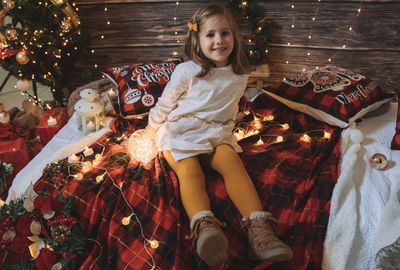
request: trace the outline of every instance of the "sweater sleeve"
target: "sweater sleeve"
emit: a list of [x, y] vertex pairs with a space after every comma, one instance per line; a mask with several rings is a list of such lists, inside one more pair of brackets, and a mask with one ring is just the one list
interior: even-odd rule
[[183, 64], [179, 64], [175, 69], [172, 75], [170, 80], [166, 86], [161, 96], [158, 100], [155, 106], [151, 109], [149, 114], [148, 123], [153, 129], [158, 130], [161, 125], [167, 118], [170, 112], [176, 108], [178, 100], [182, 95], [188, 88], [188, 84], [189, 82], [186, 70]]

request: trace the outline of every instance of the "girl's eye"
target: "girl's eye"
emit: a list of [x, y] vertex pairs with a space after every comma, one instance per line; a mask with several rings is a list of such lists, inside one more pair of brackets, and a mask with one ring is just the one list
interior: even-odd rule
[[210, 33], [206, 35], [206, 36], [211, 38], [215, 36], [214, 35], [213, 33]]
[[228, 36], [230, 33], [227, 31], [225, 31], [221, 34], [224, 36]]

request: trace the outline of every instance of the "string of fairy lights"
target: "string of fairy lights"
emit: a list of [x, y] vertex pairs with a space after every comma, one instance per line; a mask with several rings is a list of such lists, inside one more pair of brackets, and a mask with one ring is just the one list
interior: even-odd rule
[[[80, 171], [73, 174], [69, 173], [67, 180], [70, 176], [80, 182], [84, 178], [84, 174], [95, 168], [103, 173], [101, 173], [96, 176], [96, 183], [101, 183], [107, 178], [111, 180], [113, 184], [119, 191], [121, 196], [126, 204], [130, 210], [129, 214], [123, 217], [120, 223], [125, 226], [132, 224], [131, 220], [134, 220], [134, 224], [139, 227], [141, 236], [143, 240], [143, 244], [145, 252], [149, 255], [152, 265], [151, 269], [154, 270], [159, 269], [155, 262], [154, 258], [151, 251], [150, 252], [149, 247], [155, 250], [159, 247], [159, 241], [153, 237], [147, 238], [144, 232], [144, 230], [139, 218], [136, 214], [133, 207], [129, 202], [122, 190], [123, 186], [125, 182], [123, 181], [118, 184], [106, 168], [100, 166], [103, 159], [106, 146], [103, 143], [95, 142], [102, 147], [102, 151], [94, 155], [94, 161], [85, 160], [85, 156], [86, 157], [92, 156], [94, 153], [93, 149], [87, 146], [86, 145], [82, 154], [73, 154], [68, 157], [68, 161], [72, 164], [80, 169]], [[124, 134], [116, 139], [118, 141], [123, 141], [128, 137]], [[101, 244], [96, 240], [96, 244], [100, 246], [100, 250], [102, 250]], [[106, 141], [110, 141], [107, 138]]]
[[[318, 13], [320, 9], [320, 3], [324, 0], [316, 0], [317, 3], [315, 11], [310, 19], [312, 26], [311, 25], [308, 35], [304, 39], [309, 41], [313, 39], [312, 30], [318, 26], [316, 25]], [[290, 5], [291, 11], [290, 13], [292, 17], [290, 26], [289, 27], [292, 31], [296, 30], [295, 18], [296, 12], [296, 6], [293, 0], [291, 0]], [[359, 6], [356, 10], [356, 20], [360, 16], [362, 9], [363, 0], [360, 0]], [[326, 59], [326, 62], [331, 63], [335, 57], [340, 51], [336, 49], [333, 55]], [[309, 61], [309, 57], [311, 56], [311, 51], [307, 50], [304, 63], [306, 66]], [[347, 47], [348, 36], [346, 36], [343, 42], [340, 46], [342, 49], [346, 49]], [[353, 27], [355, 20], [353, 20], [351, 24], [346, 27], [348, 33], [353, 31]], [[303, 73], [308, 69], [304, 66], [302, 69]], [[288, 64], [291, 62], [287, 59], [284, 63]], [[289, 47], [294, 45], [289, 42], [287, 44]], [[319, 66], [315, 66], [315, 69], [319, 69]]]
[[[172, 18], [174, 26], [174, 39], [178, 46], [179, 45], [181, 44], [181, 39], [180, 41], [179, 36], [180, 32], [176, 29], [178, 28], [177, 23], [178, 18], [177, 14], [180, 3], [181, 2], [177, 1], [175, 3], [174, 14]], [[108, 8], [106, 0], [104, 3], [104, 10], [103, 8], [104, 13], [104, 17], [106, 21], [106, 28], [108, 28], [111, 24], [111, 22], [110, 17], [108, 13], [109, 9]], [[98, 65], [96, 61], [95, 51], [92, 47], [91, 51], [94, 61], [93, 67], [96, 69], [98, 68]], [[176, 50], [175, 50], [171, 53], [172, 56], [176, 56], [180, 53]], [[105, 35], [101, 34], [98, 38], [103, 39], [105, 39]]]
[[[69, 162], [76, 165], [81, 171], [68, 175], [77, 181], [84, 179], [84, 175], [94, 168], [101, 172], [95, 177], [96, 183], [101, 183], [107, 179], [112, 180], [113, 186], [118, 189], [124, 201], [129, 209], [129, 213], [121, 219], [121, 224], [125, 226], [139, 226], [141, 236], [143, 240], [144, 249], [150, 258], [152, 266], [151, 269], [160, 269], [156, 264], [150, 248], [156, 250], [159, 246], [159, 241], [153, 235], [149, 238], [145, 235], [144, 230], [139, 218], [136, 214], [134, 208], [124, 194], [122, 189], [124, 185], [124, 181], [118, 184], [106, 168], [100, 166], [104, 158], [105, 146], [97, 141], [96, 143], [102, 146], [102, 151], [94, 155], [94, 159], [91, 161], [85, 158], [93, 155], [94, 151], [90, 147], [86, 146], [82, 154], [73, 154], [67, 158]], [[266, 126], [276, 125], [281, 127], [285, 131], [290, 129], [290, 124], [276, 122], [274, 114], [260, 115], [246, 109], [243, 114], [253, 116], [253, 121], [246, 123], [239, 123], [233, 132], [239, 141], [250, 136], [259, 136], [255, 146], [263, 145], [268, 146], [285, 142], [285, 135], [264, 134], [260, 136], [260, 130]], [[291, 133], [286, 136], [297, 136], [302, 143], [310, 143], [313, 139], [322, 140], [329, 140], [331, 135], [330, 131], [322, 130], [313, 130], [302, 134]], [[174, 24], [174, 36], [177, 44], [181, 43], [177, 29], [177, 12], [180, 2], [176, 0], [174, 15], [172, 19]], [[291, 1], [291, 10], [292, 18], [290, 28], [296, 29], [295, 13], [296, 11], [294, 1]], [[112, 24], [108, 12], [107, 2], [104, 3], [104, 16], [106, 20], [106, 28]], [[321, 0], [317, 0], [317, 5], [311, 21], [314, 24], [317, 20]], [[315, 25], [310, 28], [306, 40], [312, 40], [312, 30]], [[357, 11], [357, 18], [360, 14], [363, 0], [360, 0], [360, 6]], [[125, 134], [116, 139], [122, 141], [128, 138]], [[346, 48], [347, 39], [345, 39], [342, 48]], [[103, 40], [106, 36], [102, 34], [98, 37]], [[94, 240], [101, 250], [102, 250], [101, 244]], [[93, 48], [91, 52], [95, 59], [95, 51]], [[331, 62], [335, 54], [326, 61]], [[350, 25], [347, 30], [352, 31], [352, 25]], [[174, 51], [172, 55], [178, 55], [178, 51]], [[306, 58], [312, 54], [307, 51]], [[78, 9], [73, 2], [76, 12]], [[98, 68], [97, 62], [93, 67]], [[140, 152], [147, 152], [143, 148]], [[289, 42], [287, 46], [292, 46]], [[134, 219], [134, 223], [130, 222]]]
[[[123, 199], [130, 210], [128, 214], [121, 219], [121, 224], [125, 226], [132, 224], [132, 219], [135, 221], [134, 224], [139, 227], [145, 250], [150, 257], [152, 264], [152, 269], [158, 269], [155, 263], [152, 253], [148, 248], [157, 249], [159, 246], [159, 242], [153, 235], [147, 238], [139, 218], [136, 214], [133, 207], [129, 202], [122, 191], [124, 180], [118, 185], [107, 169], [99, 166], [103, 158], [105, 147], [106, 146], [102, 145], [103, 149], [100, 154], [96, 154], [93, 161], [84, 160], [85, 152], [91, 152], [89, 147], [85, 147], [85, 151], [79, 157], [75, 155], [70, 156], [71, 162], [77, 162], [82, 171], [69, 176], [79, 181], [84, 179], [84, 174], [95, 168], [102, 172], [96, 176], [96, 183], [102, 183], [107, 177], [119, 191]], [[276, 118], [272, 114], [264, 115], [260, 115], [245, 109], [244, 114], [246, 115], [253, 114], [253, 121], [243, 126], [240, 122], [233, 132], [239, 141], [250, 136], [260, 136], [255, 144], [256, 146], [263, 145], [267, 147], [271, 145], [283, 143], [286, 140], [285, 135], [266, 134], [260, 135], [260, 130], [266, 125], [276, 125], [281, 127], [285, 131], [290, 129], [290, 123], [279, 123], [273, 120]], [[313, 138], [319, 140], [330, 140], [331, 133], [325, 130], [314, 130], [301, 134], [293, 133], [286, 136], [297, 136], [302, 143], [311, 143]], [[179, 32], [176, 30], [177, 26], [177, 11], [180, 4], [179, 1], [176, 1], [174, 15], [172, 19], [174, 24], [174, 34], [176, 43], [180, 45]], [[104, 14], [106, 21], [106, 27], [111, 24], [108, 13], [107, 3], [105, 3], [104, 10]], [[291, 28], [295, 30], [295, 22], [294, 18], [295, 6], [292, 0], [292, 16]], [[311, 22], [315, 22], [318, 14], [320, 0], [318, 0], [318, 4], [315, 12]], [[311, 30], [306, 38], [309, 40], [313, 39]], [[120, 141], [127, 138], [125, 134], [116, 140]], [[143, 153], [148, 152], [146, 149], [142, 149], [136, 153]], [[145, 144], [137, 144], [137, 147], [149, 147]], [[174, 51], [172, 55], [178, 55], [178, 51]], [[102, 34], [99, 38], [103, 39], [106, 37]], [[93, 67], [98, 68], [96, 62]], [[92, 54], [95, 55], [94, 49], [92, 49]], [[360, 6], [358, 13], [362, 10]], [[306, 56], [310, 56], [309, 51]], [[96, 243], [102, 248], [100, 243]], [[313, 135], [316, 131], [317, 136]], [[328, 61], [331, 61], [332, 56]]]
[[[321, 7], [321, 3], [324, 0], [316, 0], [316, 6], [311, 18], [310, 19], [312, 26], [308, 28], [310, 29], [307, 34], [304, 38], [308, 45], [313, 44], [310, 42], [317, 42], [317, 39], [313, 39], [313, 29], [316, 29], [317, 25], [319, 12]], [[179, 38], [180, 33], [177, 29], [178, 11], [178, 7], [180, 6], [180, 2], [176, 0], [175, 5], [174, 13], [172, 18], [174, 26], [174, 35], [176, 43], [179, 45], [181, 44], [181, 40]], [[290, 22], [290, 27], [293, 31], [297, 30], [295, 17], [297, 13], [296, 14], [296, 9], [295, 0], [290, 0], [290, 7], [291, 11], [290, 13], [292, 18]], [[304, 73], [307, 69], [307, 63], [309, 63], [309, 58], [311, 55], [311, 51], [308, 49], [304, 57], [302, 72], [303, 71]], [[340, 51], [335, 49], [335, 53], [326, 59], [326, 63], [331, 63], [335, 57]], [[359, 17], [362, 9], [363, 0], [360, 0], [359, 6], [356, 10], [356, 18]], [[105, 1], [104, 15], [106, 20], [107, 25], [110, 25], [110, 21], [107, 12], [107, 5]], [[343, 43], [339, 47], [343, 49], [347, 48], [348, 37], [345, 37]], [[353, 20], [351, 24], [346, 27], [347, 31], [349, 32], [353, 31], [353, 24], [356, 22]], [[173, 57], [179, 54], [176, 50], [172, 52]], [[284, 61], [287, 65], [291, 63], [290, 58]], [[246, 6], [248, 2], [244, 1], [240, 4], [243, 6]], [[286, 43], [290, 47], [294, 45], [290, 41]], [[101, 35], [100, 38], [104, 40], [104, 35]], [[319, 66], [315, 66], [314, 69], [319, 69]], [[95, 63], [95, 68], [97, 68], [97, 64]], [[94, 49], [92, 52], [94, 53]]]

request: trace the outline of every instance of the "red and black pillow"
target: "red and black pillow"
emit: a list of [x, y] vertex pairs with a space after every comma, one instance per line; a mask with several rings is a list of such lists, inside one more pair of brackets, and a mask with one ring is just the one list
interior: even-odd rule
[[388, 92], [369, 78], [346, 69], [334, 66], [326, 66], [320, 69], [312, 70], [303, 73], [293, 78], [283, 80], [283, 81], [263, 88], [264, 92], [279, 101], [296, 110], [300, 111], [326, 123], [344, 128], [351, 124], [359, 118], [367, 113], [376, 109], [394, 97], [393, 92]]
[[118, 67], [108, 68], [104, 74], [117, 86], [117, 91], [108, 90], [108, 93], [116, 111], [125, 118], [133, 118], [142, 116], [148, 114], [149, 110], [154, 106], [161, 95], [173, 72], [178, 64], [183, 61], [180, 59], [168, 59], [166, 60], [156, 61], [139, 64], [135, 64]]

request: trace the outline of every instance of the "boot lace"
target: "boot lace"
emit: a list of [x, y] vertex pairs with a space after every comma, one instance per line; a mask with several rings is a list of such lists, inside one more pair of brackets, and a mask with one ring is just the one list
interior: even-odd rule
[[272, 241], [275, 241], [277, 232], [276, 229], [276, 224], [280, 224], [281, 222], [273, 217], [269, 212], [265, 217], [261, 218], [242, 220], [242, 227], [246, 227], [252, 235], [252, 240], [256, 246], [262, 246], [267, 244]]
[[185, 236], [185, 239], [190, 240], [188, 239], [192, 240], [192, 243], [191, 248], [193, 249], [196, 242], [201, 232], [201, 230], [208, 228], [213, 228], [217, 227], [222, 228], [226, 228], [226, 223], [221, 221], [216, 218], [212, 216], [207, 216], [200, 218], [194, 222], [194, 225], [191, 231], [190, 235]]

